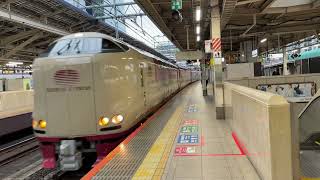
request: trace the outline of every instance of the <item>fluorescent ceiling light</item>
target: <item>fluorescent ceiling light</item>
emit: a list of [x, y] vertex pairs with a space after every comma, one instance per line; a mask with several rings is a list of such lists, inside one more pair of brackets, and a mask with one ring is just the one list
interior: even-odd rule
[[24, 63], [22, 62], [9, 62], [6, 64], [18, 65], [22, 65]]
[[267, 38], [265, 38], [260, 41], [262, 43], [263, 43], [267, 41]]
[[197, 25], [196, 30], [196, 34], [199, 35], [200, 33], [200, 25]]
[[200, 6], [197, 6], [196, 9], [196, 21], [200, 21], [201, 17], [201, 11]]
[[200, 41], [200, 35], [197, 35], [197, 41]]

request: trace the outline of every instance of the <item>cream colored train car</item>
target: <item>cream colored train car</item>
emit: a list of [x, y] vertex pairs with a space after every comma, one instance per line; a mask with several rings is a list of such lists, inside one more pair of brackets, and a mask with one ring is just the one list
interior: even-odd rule
[[104, 34], [87, 32], [89, 33], [79, 33], [66, 36], [54, 42], [48, 49], [44, 57], [35, 59], [33, 66], [34, 71], [33, 76], [35, 97], [34, 101], [33, 124], [34, 131], [40, 143], [43, 157], [43, 168], [55, 168], [58, 161], [63, 170], [78, 170], [82, 165], [82, 160], [87, 152], [96, 153], [97, 161], [103, 157], [130, 132], [138, 125], [140, 121], [171, 95], [191, 82], [194, 75], [200, 72], [177, 68], [174, 64], [168, 63], [156, 56], [138, 49]]

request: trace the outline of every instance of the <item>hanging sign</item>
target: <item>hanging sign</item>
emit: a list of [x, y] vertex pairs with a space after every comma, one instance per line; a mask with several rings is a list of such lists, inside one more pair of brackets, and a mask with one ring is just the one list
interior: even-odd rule
[[212, 52], [211, 49], [211, 40], [205, 40], [205, 53], [211, 53]]
[[178, 10], [182, 9], [182, 0], [172, 0], [171, 3], [171, 9], [174, 10]]
[[256, 49], [252, 51], [252, 57], [257, 57], [258, 55], [258, 50]]
[[204, 57], [204, 53], [201, 51], [185, 51], [181, 52], [177, 52], [176, 55], [176, 60], [178, 61], [193, 60], [202, 59]]

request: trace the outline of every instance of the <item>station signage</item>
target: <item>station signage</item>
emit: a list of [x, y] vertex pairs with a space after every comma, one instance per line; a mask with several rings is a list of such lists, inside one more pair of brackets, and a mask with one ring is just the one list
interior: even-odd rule
[[171, 9], [174, 10], [178, 10], [182, 9], [182, 0], [172, 0], [171, 3]]
[[182, 127], [180, 132], [183, 133], [198, 133], [198, 126], [193, 126], [187, 125], [189, 126], [184, 126]]
[[185, 51], [181, 52], [177, 52], [176, 55], [176, 60], [179, 61], [192, 60], [203, 59], [204, 57], [204, 53], [201, 51]]
[[221, 38], [213, 38], [210, 40], [206, 40], [205, 43], [205, 53], [212, 53], [214, 58], [220, 58], [222, 57], [221, 48]]
[[211, 47], [211, 40], [205, 40], [205, 53], [211, 53], [212, 52]]
[[188, 154], [195, 153], [195, 147], [191, 147], [184, 146], [180, 147], [176, 147], [175, 150], [175, 154]]
[[257, 57], [258, 55], [258, 49], [256, 49], [252, 51], [252, 57]]
[[197, 144], [199, 143], [199, 139], [198, 134], [193, 134], [189, 135], [179, 135], [178, 142], [180, 144]]

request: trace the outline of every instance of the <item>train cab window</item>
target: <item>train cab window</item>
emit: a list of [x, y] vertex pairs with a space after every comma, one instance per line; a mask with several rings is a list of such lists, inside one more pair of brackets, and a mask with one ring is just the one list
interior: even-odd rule
[[60, 40], [49, 46], [49, 47], [45, 53], [41, 55], [42, 57], [63, 56], [81, 54], [99, 53], [101, 50], [101, 45], [102, 39], [100, 38], [73, 38], [71, 39], [64, 39]]
[[125, 46], [121, 44], [121, 45], [119, 44], [106, 39], [103, 39], [102, 42], [102, 53], [118, 52], [124, 52], [128, 50], [128, 47]]
[[100, 38], [88, 37], [89, 38], [81, 37], [83, 38], [78, 38], [62, 39], [57, 41], [50, 45], [46, 51], [39, 56], [42, 57], [64, 56], [83, 54], [105, 53], [120, 52], [124, 52], [130, 49], [126, 46], [122, 44], [105, 39]]

